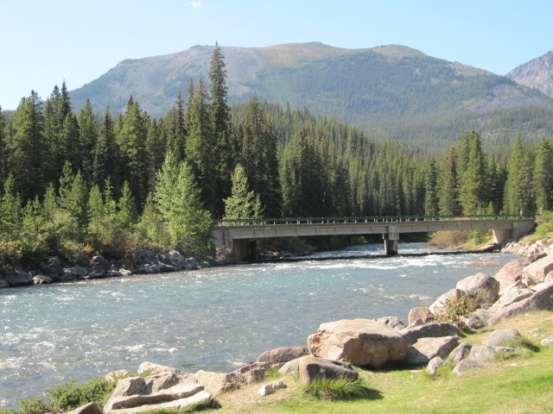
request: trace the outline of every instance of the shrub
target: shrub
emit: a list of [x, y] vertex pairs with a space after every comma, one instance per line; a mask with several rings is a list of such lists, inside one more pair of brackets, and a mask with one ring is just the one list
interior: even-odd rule
[[74, 380], [66, 384], [56, 386], [48, 390], [52, 398], [53, 405], [57, 408], [66, 411], [68, 411], [91, 402], [96, 402], [100, 407], [104, 405], [115, 387], [115, 383], [97, 378], [81, 384], [76, 384]]
[[344, 378], [330, 379], [323, 378], [312, 381], [303, 388], [304, 393], [311, 395], [317, 398], [331, 401], [342, 400], [350, 400], [360, 398], [369, 398], [371, 394], [371, 390], [366, 386], [363, 380], [359, 379], [352, 381]]
[[446, 301], [444, 313], [437, 316], [437, 320], [451, 323], [463, 330], [467, 328], [462, 318], [468, 315], [476, 310], [478, 306], [478, 302], [477, 298], [473, 298], [465, 294], [462, 295], [462, 296], [456, 299], [450, 299]]
[[46, 402], [40, 399], [32, 399], [28, 400], [24, 400], [19, 403], [22, 408], [21, 412], [25, 414], [42, 414], [51, 412], [54, 408], [50, 402]]

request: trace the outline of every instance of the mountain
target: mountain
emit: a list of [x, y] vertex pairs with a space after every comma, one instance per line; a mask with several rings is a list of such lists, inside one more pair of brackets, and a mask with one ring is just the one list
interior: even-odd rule
[[[457, 140], [465, 130], [474, 129], [490, 141], [509, 141], [517, 134], [536, 136], [553, 135], [553, 99], [536, 90], [525, 87], [510, 79], [473, 67], [428, 56], [421, 52], [404, 46], [393, 45], [364, 49], [346, 49], [333, 47], [319, 43], [303, 43], [254, 48], [222, 47], [226, 64], [230, 103], [242, 103], [255, 94], [259, 99], [294, 107], [306, 107], [314, 114], [334, 117], [364, 128], [376, 137], [403, 139], [418, 142], [429, 147]], [[131, 94], [151, 116], [161, 116], [173, 106], [178, 92], [181, 91], [185, 100], [190, 79], [196, 81], [200, 76], [207, 82], [209, 64], [213, 46], [195, 46], [185, 51], [168, 55], [123, 61], [99, 78], [70, 93], [76, 108], [82, 107], [87, 97], [99, 112], [109, 105], [114, 113], [123, 111]]]
[[553, 50], [541, 56], [517, 67], [506, 75], [509, 78], [520, 84], [537, 89], [546, 95], [553, 97]]

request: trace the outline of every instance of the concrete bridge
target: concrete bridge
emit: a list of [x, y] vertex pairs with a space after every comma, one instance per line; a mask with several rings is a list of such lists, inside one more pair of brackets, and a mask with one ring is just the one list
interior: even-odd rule
[[223, 246], [229, 248], [234, 258], [240, 260], [255, 257], [255, 240], [265, 238], [300, 237], [347, 235], [363, 235], [382, 234], [384, 242], [384, 251], [386, 255], [394, 255], [398, 253], [398, 242], [402, 233], [417, 233], [458, 230], [493, 230], [493, 242], [502, 243], [511, 238], [518, 238], [530, 232], [535, 224], [535, 218], [530, 216], [510, 215], [478, 215], [480, 216], [432, 217], [356, 217], [257, 219], [220, 220], [215, 222], [215, 226], [213, 231], [214, 243], [216, 247]]

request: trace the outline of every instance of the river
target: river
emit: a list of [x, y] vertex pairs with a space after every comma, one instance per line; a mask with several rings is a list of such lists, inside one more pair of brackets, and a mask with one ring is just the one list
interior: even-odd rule
[[306, 338], [322, 323], [347, 318], [375, 318], [385, 316], [397, 316], [405, 321], [410, 308], [430, 305], [436, 297], [454, 287], [458, 280], [481, 271], [493, 275], [505, 263], [516, 257], [504, 254], [417, 254], [436, 251], [422, 243], [400, 244], [400, 257], [382, 257], [382, 245], [354, 246], [338, 252], [315, 254], [312, 260], [242, 265], [156, 275], [135, 276], [0, 290], [0, 407], [16, 407], [17, 400], [47, 397], [45, 389], [73, 380], [81, 382], [117, 369], [136, 370], [141, 362], [150, 361], [179, 368], [191, 373], [200, 369], [225, 373], [255, 359], [261, 352], [280, 346], [305, 345]]

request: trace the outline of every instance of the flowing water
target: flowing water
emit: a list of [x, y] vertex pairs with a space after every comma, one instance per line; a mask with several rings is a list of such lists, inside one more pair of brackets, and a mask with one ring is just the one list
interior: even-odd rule
[[45, 389], [73, 380], [81, 382], [116, 369], [136, 370], [141, 362], [150, 361], [183, 369], [186, 373], [202, 370], [227, 372], [255, 359], [260, 352], [281, 346], [305, 345], [305, 340], [322, 323], [345, 318], [395, 316], [405, 320], [410, 307], [430, 305], [435, 298], [455, 286], [457, 281], [480, 270], [491, 275], [514, 256], [499, 254], [405, 255], [433, 251], [428, 246], [418, 243], [400, 244], [400, 257], [382, 257], [382, 246], [370, 245], [352, 247], [342, 251], [315, 255], [313, 260], [244, 265], [158, 275], [136, 276], [0, 290], [0, 407], [15, 407], [17, 400], [47, 396]]

